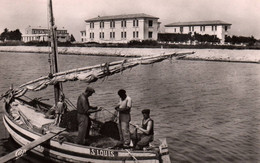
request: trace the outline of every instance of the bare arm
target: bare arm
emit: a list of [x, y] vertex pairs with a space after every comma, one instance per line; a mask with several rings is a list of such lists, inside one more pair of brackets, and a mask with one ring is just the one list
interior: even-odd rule
[[97, 112], [102, 110], [102, 107], [97, 108], [99, 107], [94, 107], [94, 109], [92, 109], [88, 110], [88, 113], [92, 113]]
[[137, 125], [136, 124], [136, 128], [143, 132], [143, 133], [148, 134], [149, 134], [152, 128], [152, 124], [153, 125], [151, 120], [150, 120], [147, 125], [147, 129], [146, 130], [142, 128]]
[[117, 111], [123, 111], [130, 110], [132, 106], [132, 102], [131, 98], [127, 98], [126, 101], [127, 99], [126, 103], [126, 107], [120, 108], [120, 106], [119, 104], [116, 108]]

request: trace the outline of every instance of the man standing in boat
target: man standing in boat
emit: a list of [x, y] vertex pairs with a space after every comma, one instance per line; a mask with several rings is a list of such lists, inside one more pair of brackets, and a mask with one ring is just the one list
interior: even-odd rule
[[88, 138], [89, 134], [90, 127], [91, 123], [89, 116], [90, 114], [101, 110], [101, 108], [90, 106], [88, 98], [94, 93], [95, 93], [95, 90], [93, 88], [89, 87], [87, 87], [84, 93], [83, 93], [78, 97], [77, 104], [77, 111], [78, 129], [78, 136], [76, 142], [78, 144], [86, 144], [85, 139]]
[[129, 124], [131, 120], [130, 112], [131, 110], [132, 104], [132, 100], [128, 95], [127, 97], [126, 92], [124, 89], [120, 89], [118, 92], [120, 99], [119, 103], [115, 108], [119, 113], [119, 129], [120, 139], [123, 143], [123, 146], [126, 148], [128, 148], [130, 144], [130, 135]]
[[150, 110], [148, 109], [144, 109], [143, 111], [142, 109], [143, 119], [141, 123], [141, 127], [140, 128], [137, 124], [135, 127], [142, 133], [135, 133], [137, 132], [136, 130], [134, 134], [131, 135], [131, 137], [133, 141], [134, 149], [135, 149], [139, 150], [144, 148], [145, 147], [149, 146], [149, 143], [153, 141], [154, 135], [154, 123], [152, 119], [150, 117]]

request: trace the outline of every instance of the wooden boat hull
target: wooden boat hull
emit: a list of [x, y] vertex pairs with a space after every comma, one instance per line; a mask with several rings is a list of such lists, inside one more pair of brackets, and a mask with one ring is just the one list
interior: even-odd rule
[[[137, 162], [148, 163], [167, 163], [171, 160], [166, 161], [169, 157], [168, 148], [162, 149], [163, 153], [161, 154], [155, 151], [137, 151], [105, 149], [87, 146], [78, 145], [73, 143], [65, 142], [61, 144], [55, 139], [51, 139], [51, 140], [40, 145], [31, 150], [34, 153], [38, 155], [52, 160], [56, 162], [88, 162], [103, 163], [126, 162], [133, 163]], [[7, 103], [5, 103], [5, 113], [3, 117], [3, 121], [5, 126], [7, 130], [15, 141], [22, 146], [31, 142], [36, 139], [39, 139], [42, 135], [42, 134], [32, 131], [20, 125], [16, 122], [13, 119], [7, 112], [7, 109], [10, 109], [11, 106]], [[23, 151], [17, 153], [17, 155], [22, 155]]]

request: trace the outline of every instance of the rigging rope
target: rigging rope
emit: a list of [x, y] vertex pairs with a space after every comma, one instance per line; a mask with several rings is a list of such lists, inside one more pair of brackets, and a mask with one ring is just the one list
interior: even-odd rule
[[124, 150], [127, 151], [130, 156], [134, 159], [134, 161], [138, 163], [139, 162], [135, 156], [127, 149]]

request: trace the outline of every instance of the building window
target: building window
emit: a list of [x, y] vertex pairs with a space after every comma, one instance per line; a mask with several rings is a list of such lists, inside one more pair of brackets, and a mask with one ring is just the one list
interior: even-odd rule
[[115, 32], [110, 32], [110, 37], [111, 39], [115, 38]]
[[133, 22], [133, 27], [138, 27], [139, 25], [139, 21], [136, 19], [134, 19]]
[[153, 25], [153, 20], [149, 20], [148, 25], [149, 23], [149, 27], [152, 27]]
[[215, 26], [215, 31], [217, 31], [217, 26]]
[[126, 32], [121, 32], [121, 38], [124, 38], [125, 40], [126, 36]]
[[194, 31], [194, 26], [189, 26], [189, 31], [191, 31], [189, 32]]
[[138, 31], [134, 31], [133, 34], [133, 38], [138, 38], [139, 36], [138, 37], [139, 33]]
[[174, 32], [176, 33], [176, 28], [174, 28]]
[[121, 27], [126, 27], [126, 20], [122, 20], [121, 23]]
[[225, 26], [225, 31], [229, 30], [228, 29], [228, 26]]
[[113, 20], [111, 21], [110, 22], [110, 28], [115, 28], [115, 21]]
[[104, 39], [104, 32], [100, 32], [99, 37], [100, 35], [100, 39]]
[[137, 35], [139, 35], [138, 31], [134, 31], [133, 34], [133, 38], [138, 38], [139, 36]]
[[100, 23], [100, 28], [104, 28], [104, 22], [102, 20]]
[[205, 31], [205, 26], [200, 26], [200, 31]]
[[217, 26], [212, 26], [212, 31], [217, 31]]
[[183, 27], [180, 27], [180, 32], [183, 33]]
[[90, 34], [90, 39], [94, 39], [94, 33], [92, 31]]
[[94, 22], [91, 22], [90, 24], [90, 28], [94, 28]]
[[152, 38], [153, 36], [152, 37], [153, 33], [154, 32], [149, 32], [148, 34], [148, 38]]

